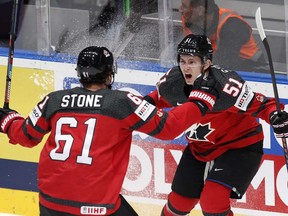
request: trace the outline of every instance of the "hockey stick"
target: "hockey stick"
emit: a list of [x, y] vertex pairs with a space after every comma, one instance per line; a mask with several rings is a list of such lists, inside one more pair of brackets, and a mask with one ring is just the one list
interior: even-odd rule
[[[281, 112], [280, 103], [277, 86], [276, 83], [275, 73], [271, 54], [270, 47], [265, 34], [262, 22], [261, 13], [261, 9], [259, 6], [256, 11], [255, 20], [256, 18], [256, 25], [260, 36], [264, 46], [267, 53], [270, 69], [270, 73], [271, 73], [273, 89], [276, 103], [277, 112], [279, 113]], [[288, 171], [288, 150], [287, 145], [286, 138], [282, 137], [282, 142], [284, 153], [284, 154], [286, 161], [286, 165]]]
[[17, 20], [19, 9], [19, 0], [14, 0], [12, 12], [12, 19], [10, 35], [9, 42], [9, 47], [8, 62], [7, 69], [6, 84], [4, 102], [4, 108], [7, 109], [9, 108], [10, 96], [11, 87], [12, 71], [13, 62], [14, 54], [14, 43], [16, 39], [17, 24], [18, 18]]

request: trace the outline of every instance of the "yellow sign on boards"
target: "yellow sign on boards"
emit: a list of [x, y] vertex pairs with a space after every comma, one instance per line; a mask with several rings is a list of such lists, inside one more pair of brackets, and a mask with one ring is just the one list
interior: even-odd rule
[[[11, 86], [10, 103], [9, 107], [16, 110], [25, 117], [29, 115], [29, 114], [37, 103], [47, 94], [54, 90], [54, 76], [53, 71], [28, 68], [13, 67]], [[0, 146], [1, 144], [0, 158], [32, 162], [38, 162], [39, 156], [40, 151], [42, 147], [42, 143], [32, 149], [19, 146], [20, 145], [12, 145], [8, 143], [8, 138], [4, 134], [0, 134]], [[0, 66], [0, 107], [3, 107], [4, 103], [4, 99], [6, 82], [7, 66]], [[2, 99], [2, 105], [1, 102], [1, 97]]]
[[[54, 90], [54, 76], [53, 71], [27, 68], [13, 67], [10, 101], [9, 107], [16, 110], [25, 117], [28, 116], [34, 107], [45, 95]], [[0, 201], [0, 212], [29, 216], [39, 215], [38, 202], [38, 193], [34, 192], [14, 190], [1, 188], [0, 189], [1, 196]], [[40, 152], [44, 142], [33, 148], [26, 148], [19, 145], [10, 145], [8, 139], [5, 134], [0, 134], [0, 158], [22, 161], [34, 162], [38, 162]], [[1, 108], [4, 104], [4, 100], [6, 81], [7, 67], [3, 66], [0, 66], [0, 104], [2, 100]]]

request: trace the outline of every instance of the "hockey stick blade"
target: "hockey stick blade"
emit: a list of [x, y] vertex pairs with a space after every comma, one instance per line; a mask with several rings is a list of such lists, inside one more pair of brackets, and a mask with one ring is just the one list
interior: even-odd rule
[[255, 20], [256, 18], [256, 24], [261, 40], [263, 41], [266, 37], [264, 30], [264, 28], [262, 22], [261, 13], [261, 9], [259, 6], [256, 11]]
[[268, 59], [269, 63], [270, 70], [272, 81], [273, 88], [274, 94], [276, 101], [277, 111], [280, 112], [281, 110], [280, 106], [278, 90], [276, 85], [276, 81], [272, 57], [269, 44], [265, 34], [264, 28], [262, 22], [261, 13], [261, 9], [259, 6], [256, 11], [255, 20], [256, 18], [256, 25], [260, 36], [267, 54]]
[[[261, 13], [261, 9], [262, 8], [258, 7], [255, 15], [256, 24], [259, 34], [264, 46], [267, 53], [271, 75], [273, 88], [275, 99], [277, 111], [279, 114], [281, 111], [280, 102], [279, 98], [278, 91], [276, 83], [275, 73], [273, 65], [272, 57], [269, 44], [265, 34], [264, 28], [262, 22]], [[282, 137], [282, 142], [286, 164], [287, 172], [288, 170], [288, 150], [287, 145], [286, 138]]]

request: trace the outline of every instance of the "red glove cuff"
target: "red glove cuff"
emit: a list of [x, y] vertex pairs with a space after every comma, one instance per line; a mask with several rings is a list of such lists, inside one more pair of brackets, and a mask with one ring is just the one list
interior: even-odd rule
[[0, 131], [4, 133], [8, 133], [7, 132], [11, 124], [14, 120], [20, 119], [24, 119], [19, 113], [15, 112], [11, 112], [2, 119], [0, 127]]
[[212, 109], [215, 103], [216, 99], [217, 98], [213, 95], [202, 91], [197, 90], [193, 90], [193, 92], [192, 90], [189, 96], [189, 100], [191, 101], [196, 100], [201, 101], [207, 106], [209, 110], [213, 110]]

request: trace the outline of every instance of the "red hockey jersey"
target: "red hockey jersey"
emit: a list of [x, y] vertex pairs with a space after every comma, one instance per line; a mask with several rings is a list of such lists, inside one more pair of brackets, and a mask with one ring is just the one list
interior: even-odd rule
[[[269, 123], [269, 119], [271, 112], [276, 110], [275, 100], [264, 96], [263, 94], [252, 91], [247, 82], [242, 79], [235, 71], [227, 70], [216, 65], [212, 65], [209, 72], [209, 76], [213, 76], [216, 81], [216, 86], [219, 96], [214, 106], [212, 111], [207, 113], [199, 122], [191, 126], [186, 132], [186, 137], [189, 143], [189, 147], [196, 158], [202, 161], [209, 161], [214, 159], [229, 149], [241, 148], [255, 143], [263, 139], [263, 133], [262, 128], [256, 118], [260, 118]], [[156, 106], [160, 108], [177, 106], [187, 101], [189, 93], [192, 87], [185, 84], [185, 81], [178, 67], [172, 67], [160, 80], [156, 86], [158, 89], [148, 95], [154, 100]], [[282, 108], [285, 107], [281, 104]]]
[[190, 102], [167, 113], [155, 108], [155, 106], [128, 92], [104, 89], [93, 92], [82, 88], [73, 88], [75, 89], [57, 91], [49, 94], [42, 101], [37, 104], [27, 119], [17, 120], [12, 123], [9, 129], [8, 135], [11, 143], [17, 143], [27, 147], [33, 147], [40, 142], [45, 134], [50, 133], [48, 138], [41, 152], [38, 171], [38, 183], [40, 195], [40, 203], [48, 208], [77, 215], [85, 215], [92, 211], [99, 211], [103, 214], [111, 214], [120, 206], [119, 195], [127, 169], [132, 136], [132, 132], [136, 130], [161, 139], [172, 139], [180, 134], [201, 117], [201, 113], [199, 109], [194, 103]]

